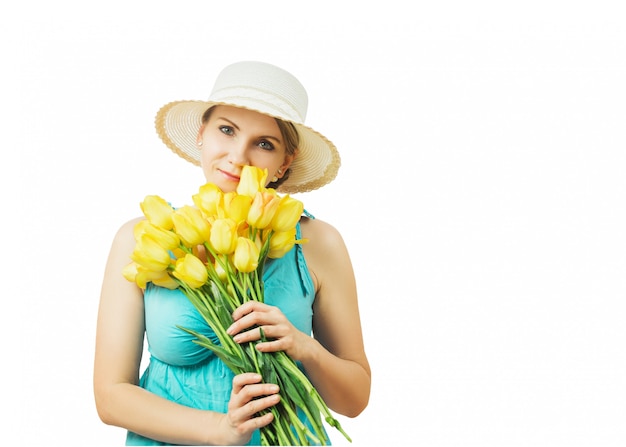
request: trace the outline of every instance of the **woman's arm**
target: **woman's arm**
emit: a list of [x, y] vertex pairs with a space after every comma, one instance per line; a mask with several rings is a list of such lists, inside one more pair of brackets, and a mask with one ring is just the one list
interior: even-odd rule
[[315, 283], [316, 295], [313, 312], [313, 327], [314, 337], [299, 331], [285, 316], [279, 308], [254, 301], [248, 301], [233, 312], [234, 322], [228, 330], [236, 342], [258, 341], [261, 337], [258, 327], [262, 328], [268, 340], [256, 344], [257, 349], [263, 352], [283, 350], [294, 359], [302, 363], [310, 379], [330, 409], [349, 417], [356, 417], [368, 404], [371, 384], [369, 364], [364, 350], [354, 274], [346, 247], [339, 233], [331, 226], [321, 221], [302, 219], [302, 236], [310, 241], [303, 245], [306, 261]]
[[144, 339], [144, 311], [142, 290], [122, 276], [122, 268], [128, 264], [135, 242], [133, 235], [134, 220], [121, 227], [114, 239], [106, 267], [102, 289], [98, 315], [94, 371], [94, 391], [97, 410], [102, 421], [107, 424], [123, 427], [149, 438], [176, 444], [212, 444], [223, 445], [244, 443], [248, 441], [253, 430], [271, 421], [271, 415], [260, 419], [251, 417], [259, 410], [274, 403], [270, 396], [252, 401], [254, 397], [271, 394], [270, 385], [255, 384], [261, 379], [253, 375], [237, 376], [228, 415], [186, 407], [164, 399], [139, 387], [139, 371]]
[[310, 379], [331, 410], [349, 417], [355, 417], [365, 409], [369, 400], [371, 384], [371, 371], [364, 347], [357, 295], [357, 289], [351, 261], [345, 244], [339, 232], [332, 226], [318, 219], [304, 219], [302, 226], [302, 236], [310, 241], [303, 245], [304, 254], [315, 283], [317, 292], [314, 307], [313, 331], [316, 342], [311, 345], [311, 350], [302, 361]]

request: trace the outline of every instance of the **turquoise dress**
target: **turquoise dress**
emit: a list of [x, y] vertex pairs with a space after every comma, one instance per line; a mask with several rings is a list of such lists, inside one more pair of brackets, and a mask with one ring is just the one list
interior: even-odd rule
[[[164, 398], [189, 407], [226, 413], [231, 393], [233, 374], [223, 362], [207, 349], [193, 343], [194, 337], [178, 328], [179, 325], [203, 334], [217, 342], [217, 337], [188, 299], [181, 291], [158, 287], [149, 283], [144, 294], [146, 333], [150, 361], [140, 380], [141, 387]], [[301, 245], [297, 245], [283, 257], [278, 259], [268, 259], [264, 272], [265, 300], [267, 304], [279, 307], [293, 325], [306, 334], [312, 334], [312, 307], [315, 295], [314, 285], [306, 264]], [[128, 431], [125, 445], [168, 445]], [[253, 435], [249, 445], [260, 445], [260, 434], [258, 429]], [[300, 223], [297, 227], [297, 238], [300, 239]], [[300, 418], [307, 422], [304, 415]]]

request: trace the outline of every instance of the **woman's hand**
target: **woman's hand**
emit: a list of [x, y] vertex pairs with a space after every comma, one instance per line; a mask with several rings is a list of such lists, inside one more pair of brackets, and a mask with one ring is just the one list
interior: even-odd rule
[[270, 412], [260, 416], [258, 413], [275, 405], [279, 402], [280, 398], [278, 394], [279, 388], [276, 384], [261, 383], [262, 377], [255, 373], [245, 373], [234, 376], [233, 381], [233, 386], [225, 420], [233, 436], [232, 445], [241, 445], [249, 442], [254, 430], [265, 426], [272, 422], [274, 415]]
[[249, 301], [236, 309], [232, 315], [234, 322], [226, 331], [237, 343], [241, 343], [261, 340], [261, 328], [267, 341], [256, 343], [256, 349], [262, 352], [284, 351], [295, 360], [303, 360], [305, 343], [311, 338], [293, 326], [279, 308], [255, 301]]

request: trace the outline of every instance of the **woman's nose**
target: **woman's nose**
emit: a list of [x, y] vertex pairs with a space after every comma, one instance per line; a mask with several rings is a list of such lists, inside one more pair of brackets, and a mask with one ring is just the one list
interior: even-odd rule
[[239, 166], [243, 166], [248, 164], [248, 143], [243, 140], [235, 140], [232, 145], [229, 152], [229, 161], [234, 165]]

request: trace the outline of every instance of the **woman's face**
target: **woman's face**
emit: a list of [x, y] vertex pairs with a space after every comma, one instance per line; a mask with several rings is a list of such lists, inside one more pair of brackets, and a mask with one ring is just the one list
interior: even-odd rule
[[238, 185], [243, 166], [249, 165], [268, 170], [268, 182], [275, 176], [280, 178], [286, 170], [293, 160], [293, 156], [287, 154], [283, 138], [275, 119], [257, 112], [235, 107], [219, 105], [214, 107], [207, 122], [200, 129], [198, 136], [198, 143], [202, 142], [201, 151], [201, 164], [207, 182], [215, 183], [225, 192], [234, 191]]

